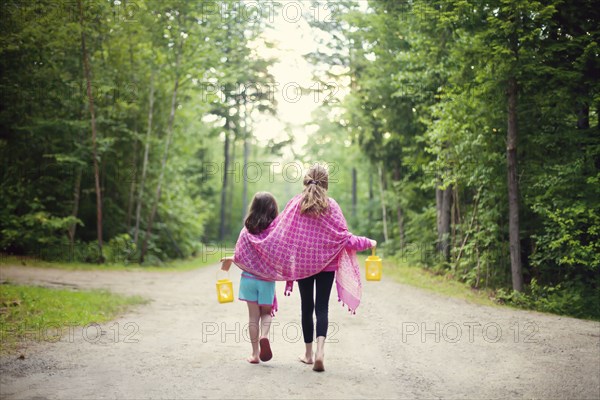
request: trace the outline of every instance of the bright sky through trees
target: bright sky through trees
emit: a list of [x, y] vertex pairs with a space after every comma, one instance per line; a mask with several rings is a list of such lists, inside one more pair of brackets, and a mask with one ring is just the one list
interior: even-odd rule
[[[322, 1], [317, 7], [306, 1], [295, 1], [289, 3], [287, 8], [273, 14], [271, 20], [271, 27], [265, 30], [258, 41], [249, 45], [255, 49], [258, 56], [264, 58], [274, 58], [278, 61], [269, 69], [275, 78], [276, 85], [272, 88], [277, 104], [277, 116], [254, 113], [255, 125], [254, 133], [260, 145], [265, 145], [271, 140], [279, 141], [288, 139], [287, 128], [294, 138], [293, 151], [299, 153], [306, 143], [308, 136], [317, 130], [317, 125], [311, 124], [313, 111], [320, 106], [325, 98], [331, 95], [341, 99], [348, 91], [343, 82], [336, 83], [335, 89], [325, 91], [313, 77], [315, 66], [310, 64], [305, 58], [305, 54], [316, 51], [329, 52], [326, 47], [318, 44], [319, 39], [326, 42], [330, 39], [326, 33], [312, 28], [307, 21], [307, 16], [326, 22], [330, 21], [337, 9]], [[359, 2], [364, 11], [367, 7], [367, 2]], [[311, 90], [299, 93], [299, 87]], [[265, 47], [265, 41], [270, 43], [274, 46]], [[297, 15], [302, 8], [302, 17]], [[321, 89], [320, 93], [315, 91]]]

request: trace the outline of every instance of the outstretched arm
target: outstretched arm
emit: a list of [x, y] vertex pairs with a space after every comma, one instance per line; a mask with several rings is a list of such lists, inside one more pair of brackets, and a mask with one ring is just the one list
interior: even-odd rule
[[232, 263], [234, 263], [234, 257], [225, 257], [220, 260], [222, 264], [221, 269], [221, 270], [225, 271], [229, 271], [230, 268]]
[[357, 251], [363, 251], [373, 247], [376, 247], [377, 243], [375, 240], [370, 239], [366, 237], [352, 235], [346, 244], [346, 248]]

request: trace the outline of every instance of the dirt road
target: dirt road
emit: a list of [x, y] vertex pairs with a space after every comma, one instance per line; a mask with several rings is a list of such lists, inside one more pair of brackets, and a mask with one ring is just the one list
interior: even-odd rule
[[[280, 309], [272, 329], [273, 360], [259, 365], [251, 365], [244, 361], [251, 351], [244, 327], [247, 319], [246, 305], [240, 301], [220, 306], [215, 299], [215, 266], [181, 273], [94, 271], [66, 271], [20, 267], [0, 267], [0, 280], [56, 286], [73, 285], [83, 288], [106, 288], [123, 294], [139, 294], [153, 300], [150, 304], [138, 307], [114, 321], [95, 327], [69, 329], [56, 343], [39, 340], [27, 347], [23, 361], [13, 356], [0, 359], [0, 394], [3, 399], [92, 399], [115, 398], [246, 399], [250, 398], [289, 399], [340, 399], [455, 398], [474, 399], [503, 398], [548, 399], [553, 398], [600, 399], [600, 323], [505, 308], [491, 308], [444, 297], [387, 280], [364, 283], [363, 302], [353, 317], [337, 303], [334, 289], [330, 306], [330, 327], [325, 362], [326, 372], [318, 374], [296, 360], [303, 348], [299, 322], [299, 296], [296, 289], [292, 297], [284, 297], [282, 283], [277, 288]], [[231, 277], [237, 294], [239, 272], [236, 268]]]

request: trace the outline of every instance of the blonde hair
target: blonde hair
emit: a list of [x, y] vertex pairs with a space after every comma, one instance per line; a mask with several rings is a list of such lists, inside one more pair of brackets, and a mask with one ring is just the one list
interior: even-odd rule
[[329, 200], [327, 195], [328, 185], [328, 173], [326, 169], [319, 164], [314, 164], [309, 170], [303, 179], [304, 189], [302, 195], [301, 207], [300, 211], [302, 214], [317, 215], [315, 216], [321, 215], [329, 208]]

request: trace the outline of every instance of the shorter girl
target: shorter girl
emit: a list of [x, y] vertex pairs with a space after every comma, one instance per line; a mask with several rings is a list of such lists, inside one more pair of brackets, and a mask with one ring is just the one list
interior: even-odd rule
[[[272, 313], [275, 296], [275, 282], [262, 279], [244, 270], [241, 276], [239, 294], [239, 299], [247, 302], [249, 314], [249, 322], [248, 329], [252, 347], [252, 354], [246, 361], [255, 364], [259, 363], [259, 359], [263, 361], [269, 361], [272, 357], [268, 336], [272, 318]], [[250, 234], [257, 235], [264, 231], [278, 215], [278, 206], [274, 197], [269, 192], [257, 192], [254, 197], [245, 220], [245, 227]], [[233, 261], [233, 257], [226, 257], [222, 259], [222, 270], [228, 271]]]

